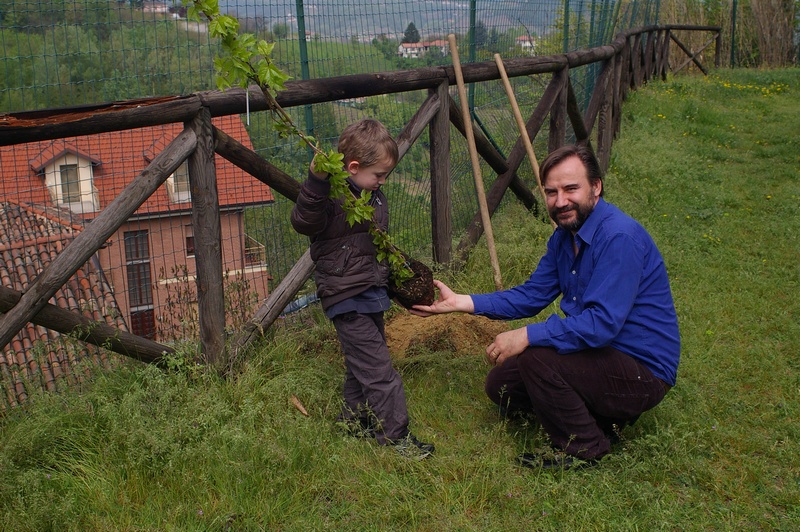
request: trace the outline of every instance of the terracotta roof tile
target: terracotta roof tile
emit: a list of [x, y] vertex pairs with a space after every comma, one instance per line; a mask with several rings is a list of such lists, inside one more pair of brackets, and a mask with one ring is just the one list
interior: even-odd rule
[[[134, 129], [53, 141], [36, 142], [0, 147], [0, 198], [48, 206], [52, 202], [41, 172], [48, 163], [67, 153], [76, 154], [93, 165], [93, 185], [97, 190], [101, 210], [113, 201], [147, 166], [157, 154], [183, 130], [183, 124], [170, 124], [161, 126]], [[220, 156], [216, 156], [217, 182], [221, 209], [268, 203], [273, 201], [274, 197], [270, 188]], [[191, 203], [170, 203], [166, 185], [162, 185], [134, 214], [143, 216], [190, 210]], [[236, 115], [213, 118], [214, 125], [252, 150], [252, 144], [241, 119]], [[98, 213], [84, 213], [85, 218], [90, 219]]]
[[52, 141], [49, 146], [44, 147], [37, 157], [30, 161], [31, 169], [36, 173], [41, 172], [50, 162], [63, 156], [68, 153], [74, 154], [96, 165], [101, 163], [100, 159], [89, 154], [76, 147], [72, 144], [62, 139]]
[[[66, 338], [59, 333], [29, 322], [0, 353], [0, 412], [26, 401], [28, 386], [39, 387], [51, 391], [57, 389], [60, 383], [83, 379], [77, 372], [79, 362], [88, 359], [96, 364], [107, 365], [112, 359], [102, 350]], [[64, 243], [80, 232], [81, 226], [71, 222], [73, 216], [64, 210], [3, 200], [0, 204], [0, 276], [4, 286], [23, 292]], [[97, 270], [95, 263], [88, 261], [51, 299], [51, 303], [127, 331], [126, 325], [118, 312], [100, 313], [101, 309], [106, 310], [118, 308], [113, 293], [102, 272]]]

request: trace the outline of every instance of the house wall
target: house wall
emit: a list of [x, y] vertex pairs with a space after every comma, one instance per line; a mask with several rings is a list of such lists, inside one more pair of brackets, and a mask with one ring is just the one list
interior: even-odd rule
[[[165, 341], [196, 337], [197, 329], [196, 285], [196, 265], [194, 256], [187, 252], [186, 237], [192, 235], [191, 216], [187, 213], [170, 217], [138, 220], [127, 222], [113, 235], [105, 249], [99, 250], [100, 261], [110, 278], [110, 283], [116, 294], [118, 303], [130, 327], [131, 321], [131, 311], [125, 249], [125, 232], [148, 230], [148, 241], [154, 316], [156, 325], [156, 340]], [[227, 304], [226, 317], [229, 326], [234, 327], [253, 313], [269, 293], [267, 264], [245, 265], [243, 214], [241, 210], [220, 213], [223, 272]]]

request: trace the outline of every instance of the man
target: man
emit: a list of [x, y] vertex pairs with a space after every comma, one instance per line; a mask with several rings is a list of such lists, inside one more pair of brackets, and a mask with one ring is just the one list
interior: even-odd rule
[[497, 319], [517, 319], [535, 316], [561, 295], [560, 307], [566, 317], [553, 314], [547, 320], [499, 334], [485, 351], [492, 368], [486, 379], [486, 393], [506, 413], [532, 412], [547, 433], [556, 452], [538, 456], [527, 452], [517, 458], [522, 465], [550, 469], [591, 465], [610, 452], [611, 443], [624, 425], [634, 422], [641, 413], [656, 406], [675, 383], [680, 350], [678, 325], [665, 265], [655, 244], [642, 225], [602, 198], [604, 182], [595, 156], [587, 147], [569, 145], [553, 151], [542, 164], [540, 171], [549, 215], [558, 224], [537, 267], [526, 282], [514, 288], [481, 295], [456, 294], [443, 283], [434, 281], [441, 294], [431, 306], [414, 306], [414, 312], [422, 316], [451, 312], [465, 312]]

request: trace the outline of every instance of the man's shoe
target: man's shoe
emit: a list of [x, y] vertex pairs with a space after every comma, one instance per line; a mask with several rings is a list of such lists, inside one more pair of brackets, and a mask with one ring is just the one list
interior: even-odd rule
[[572, 470], [583, 469], [593, 467], [599, 464], [599, 459], [594, 459], [584, 460], [561, 452], [550, 455], [544, 455], [529, 453], [520, 454], [517, 458], [517, 463], [522, 466], [534, 469], [553, 470]]
[[421, 460], [428, 457], [434, 452], [435, 448], [433, 444], [420, 442], [413, 434], [409, 433], [404, 437], [397, 440], [389, 441], [389, 443], [401, 456], [418, 460]]
[[373, 424], [371, 418], [361, 417], [345, 418], [340, 414], [336, 419], [336, 425], [345, 435], [360, 439], [371, 439], [375, 437], [376, 429]]

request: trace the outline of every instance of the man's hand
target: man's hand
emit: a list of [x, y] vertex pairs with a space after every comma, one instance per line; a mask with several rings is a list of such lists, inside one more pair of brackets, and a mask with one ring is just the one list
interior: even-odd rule
[[435, 280], [433, 282], [435, 286], [439, 291], [439, 298], [431, 305], [414, 305], [409, 311], [415, 315], [425, 317], [436, 314], [455, 312], [474, 313], [474, 305], [472, 299], [469, 295], [457, 294], [441, 281]]
[[516, 329], [498, 334], [493, 342], [486, 349], [486, 355], [488, 362], [492, 365], [500, 365], [508, 358], [519, 355], [529, 346], [527, 331], [526, 327]]

